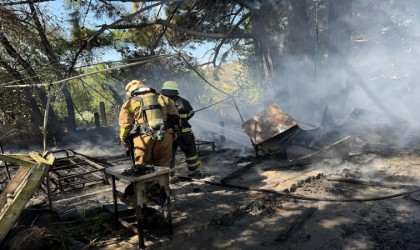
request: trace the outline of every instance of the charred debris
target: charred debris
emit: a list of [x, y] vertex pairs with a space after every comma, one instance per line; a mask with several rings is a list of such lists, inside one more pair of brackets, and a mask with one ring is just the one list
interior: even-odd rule
[[[126, 158], [119, 156], [107, 159], [90, 157], [70, 149], [61, 149], [40, 154], [34, 152], [27, 154], [5, 154], [1, 148], [2, 185], [0, 218], [2, 247], [12, 249], [29, 249], [36, 246], [40, 249], [57, 248], [66, 248], [66, 245], [94, 245], [94, 238], [113, 237], [123, 238], [130, 234], [118, 227], [114, 227], [113, 217], [101, 210], [88, 211], [81, 215], [74, 206], [68, 206], [58, 211], [53, 206], [54, 202], [65, 200], [77, 200], [77, 196], [81, 195], [80, 201], [89, 192], [88, 187], [109, 186], [109, 181], [105, 169], [120, 165]], [[256, 157], [246, 157], [238, 160], [251, 162], [225, 175], [203, 180], [178, 175], [176, 181], [181, 182], [198, 181], [205, 184], [231, 189], [251, 190], [285, 196], [293, 192], [305, 182], [321, 178], [322, 172], [311, 173], [307, 176], [301, 173], [302, 180], [283, 191], [253, 188], [252, 186], [237, 185], [234, 180], [247, 172], [263, 160], [274, 159], [278, 161], [275, 167], [266, 166], [265, 170], [307, 165], [327, 159], [346, 158], [364, 154], [395, 155], [406, 153], [415, 153], [420, 141], [420, 134], [402, 119], [361, 109], [354, 109], [343, 123], [337, 125], [327, 107], [324, 112], [322, 126], [317, 127], [297, 121], [277, 106], [273, 105], [242, 124], [241, 128], [250, 138], [256, 151]], [[215, 142], [196, 140], [197, 145], [204, 157], [224, 150], [215, 150]], [[289, 226], [276, 240], [282, 241], [299, 228], [303, 222], [299, 221]], [[53, 237], [44, 228], [63, 232]], [[30, 234], [30, 240], [24, 243], [19, 239]], [[124, 206], [121, 213], [129, 213], [134, 211]], [[58, 223], [67, 223], [68, 227], [64, 231]], [[128, 228], [139, 230], [133, 223], [128, 223]], [[302, 217], [310, 217], [315, 210], [310, 209], [310, 215]], [[153, 236], [156, 243], [159, 237]], [[222, 220], [216, 224], [225, 224]], [[81, 230], [78, 225], [87, 228]], [[193, 192], [200, 191], [195, 188]], [[294, 196], [298, 199], [303, 197]]]
[[322, 126], [316, 126], [297, 121], [277, 106], [273, 105], [268, 108], [244, 123], [241, 127], [250, 138], [255, 145], [258, 151], [264, 154], [283, 156], [286, 161], [292, 165], [296, 165], [314, 162], [321, 159], [344, 157], [361, 154], [376, 153], [382, 155], [387, 155], [400, 152], [406, 150], [413, 150], [420, 142], [420, 135], [417, 130], [412, 128], [408, 122], [400, 118], [382, 114], [359, 108], [354, 109], [342, 124], [337, 124], [333, 118], [327, 107], [324, 111], [323, 115]]

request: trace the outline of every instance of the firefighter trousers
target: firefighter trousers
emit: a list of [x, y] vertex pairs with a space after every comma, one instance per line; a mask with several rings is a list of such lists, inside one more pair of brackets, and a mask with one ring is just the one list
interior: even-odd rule
[[194, 170], [201, 166], [201, 162], [199, 158], [198, 157], [197, 151], [195, 143], [194, 134], [191, 132], [187, 132], [185, 133], [181, 133], [179, 137], [173, 142], [172, 151], [172, 155], [171, 168], [175, 168], [175, 158], [176, 152], [179, 146], [184, 153], [186, 158], [187, 166], [190, 171]]
[[142, 164], [159, 166], [170, 167], [172, 156], [172, 150], [173, 134], [170, 132], [166, 132], [162, 141], [156, 141], [152, 139], [149, 135], [145, 134], [141, 134], [137, 135], [133, 138], [134, 148], [135, 164]]

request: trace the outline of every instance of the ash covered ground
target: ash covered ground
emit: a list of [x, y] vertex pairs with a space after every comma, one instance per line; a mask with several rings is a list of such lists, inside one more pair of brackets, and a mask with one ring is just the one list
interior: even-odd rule
[[[388, 148], [342, 157], [319, 159], [309, 164], [299, 165], [285, 165], [285, 159], [278, 155], [255, 156], [253, 151], [245, 152], [229, 148], [220, 149], [202, 148], [199, 153], [203, 161], [203, 177], [190, 179], [184, 178], [188, 173], [183, 154], [178, 151], [176, 177], [171, 184], [171, 193], [173, 228], [173, 236], [146, 236], [146, 245], [151, 249], [420, 249], [420, 197], [419, 193], [420, 179], [420, 148], [413, 147], [397, 150]], [[72, 207], [78, 215], [65, 222], [57, 222], [45, 227], [68, 235], [65, 244], [57, 244], [58, 248], [81, 249], [89, 247], [95, 249], [138, 249], [137, 235], [125, 228], [112, 226], [112, 216], [108, 217], [103, 212], [103, 205], [112, 204], [112, 191], [110, 185], [97, 185], [92, 187], [54, 195], [54, 209], [59, 212]], [[124, 150], [114, 142], [112, 145], [72, 145], [72, 149], [112, 166], [130, 164], [130, 160], [121, 154]], [[123, 190], [127, 183], [118, 182], [117, 187]], [[40, 192], [34, 198], [41, 200], [46, 196]], [[45, 238], [45, 234], [37, 233], [34, 239]], [[71, 225], [81, 232], [71, 231]], [[42, 207], [47, 207], [45, 202]]]

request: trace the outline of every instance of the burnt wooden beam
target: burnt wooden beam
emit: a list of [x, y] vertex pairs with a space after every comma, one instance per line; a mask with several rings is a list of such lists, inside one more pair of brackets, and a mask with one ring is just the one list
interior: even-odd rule
[[276, 241], [279, 242], [286, 240], [289, 236], [296, 232], [302, 227], [305, 222], [317, 209], [318, 208], [312, 207], [307, 209], [306, 209], [301, 216], [300, 216], [285, 228], [280, 234], [277, 238]]

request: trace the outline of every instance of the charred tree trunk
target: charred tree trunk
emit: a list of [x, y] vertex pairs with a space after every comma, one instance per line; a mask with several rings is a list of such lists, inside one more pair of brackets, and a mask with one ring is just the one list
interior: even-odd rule
[[330, 0], [329, 3], [328, 29], [329, 33], [329, 44], [330, 52], [331, 56], [335, 57], [339, 57], [344, 55], [348, 52], [351, 47], [351, 31], [350, 24], [352, 13], [352, 0]]
[[[291, 100], [292, 88], [297, 85], [296, 78], [301, 76], [303, 72], [313, 75], [309, 68], [312, 64], [315, 51], [315, 41], [311, 37], [309, 21], [307, 10], [306, 0], [296, 0], [289, 3], [285, 1], [268, 1], [257, 10], [253, 11], [252, 16], [253, 30], [252, 30], [255, 47], [255, 56], [259, 60], [256, 64], [258, 68], [257, 71], [261, 80], [261, 84], [265, 90], [263, 104], [267, 106], [274, 103], [281, 105], [285, 110], [290, 110], [292, 105]], [[287, 17], [288, 23], [284, 22]]]
[[[316, 40], [311, 34], [311, 26], [309, 22], [308, 9], [306, 0], [294, 0], [289, 3], [287, 15], [288, 19], [288, 33], [286, 47], [286, 52], [287, 56], [284, 60], [284, 64], [285, 64], [283, 76], [285, 86], [282, 88], [287, 89], [288, 96], [291, 97], [283, 105], [284, 110], [295, 116], [301, 116], [309, 106], [316, 109], [310, 101], [308, 97], [308, 91], [316, 87], [314, 83], [314, 72], [315, 66], [314, 61]], [[314, 119], [305, 114], [305, 118], [310, 120]]]
[[253, 11], [251, 17], [253, 25], [252, 31], [254, 46], [255, 46], [256, 70], [257, 75], [263, 90], [263, 99], [262, 104], [265, 106], [272, 104], [276, 95], [275, 90], [285, 92], [282, 96], [282, 98], [287, 98], [287, 91], [281, 89], [283, 66], [282, 62], [284, 43], [284, 37], [281, 17], [280, 13], [284, 12], [284, 6], [279, 3], [265, 3], [257, 10]]
[[[62, 72], [64, 72], [64, 69], [60, 63], [46, 36], [44, 28], [39, 20], [37, 11], [33, 3], [29, 3], [29, 4], [36, 29], [40, 37], [47, 56], [50, 62], [50, 65], [57, 77], [59, 81], [64, 78]], [[61, 85], [61, 90], [64, 96], [66, 104], [68, 119], [66, 122], [67, 128], [70, 131], [76, 131], [76, 123], [74, 107], [74, 103], [70, 92], [67, 87], [65, 83]]]
[[309, 17], [308, 17], [306, 0], [295, 0], [291, 1], [289, 11], [289, 31], [287, 47], [289, 55], [296, 56], [298, 60], [305, 61], [311, 61], [314, 56], [315, 50], [315, 42], [311, 35], [309, 21]]

